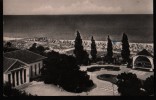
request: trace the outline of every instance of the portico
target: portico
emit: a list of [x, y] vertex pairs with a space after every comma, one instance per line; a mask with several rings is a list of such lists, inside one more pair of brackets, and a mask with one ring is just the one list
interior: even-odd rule
[[13, 87], [15, 87], [29, 82], [29, 77], [27, 77], [27, 73], [26, 70], [27, 70], [25, 67], [24, 69], [14, 70], [16, 71], [11, 71], [11, 72], [7, 74], [8, 78], [8, 82], [12, 84]]
[[9, 52], [4, 54], [3, 59], [3, 77], [4, 83], [7, 82], [11, 83], [12, 87], [16, 87], [30, 82], [30, 80], [40, 75], [41, 73], [41, 69], [43, 66], [43, 59], [47, 58], [43, 56], [42, 56], [27, 50], [16, 50], [18, 51]]

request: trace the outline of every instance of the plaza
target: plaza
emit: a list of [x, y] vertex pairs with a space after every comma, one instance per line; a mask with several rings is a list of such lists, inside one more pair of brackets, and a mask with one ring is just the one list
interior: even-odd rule
[[102, 66], [110, 66], [119, 67], [120, 69], [120, 71], [113, 71], [101, 69], [100, 71], [88, 72], [87, 73], [89, 76], [90, 74], [90, 79], [94, 81], [95, 87], [89, 91], [87, 92], [78, 93], [74, 93], [68, 92], [54, 85], [44, 84], [44, 82], [40, 81], [41, 82], [33, 81], [27, 86], [20, 89], [23, 90], [27, 92], [28, 93], [39, 96], [110, 96], [114, 95], [116, 96], [121, 95], [118, 93], [117, 86], [115, 84], [111, 84], [113, 83], [107, 81], [101, 80], [98, 79], [97, 76], [103, 74], [108, 74], [117, 75], [124, 72], [129, 73], [135, 73], [139, 79], [144, 80], [148, 77], [155, 74], [153, 73], [155, 72], [143, 71], [139, 70], [135, 70], [125, 67], [127, 66], [106, 65], [93, 65], [89, 66], [81, 66], [80, 70], [85, 71], [89, 68], [97, 66], [97, 67]]

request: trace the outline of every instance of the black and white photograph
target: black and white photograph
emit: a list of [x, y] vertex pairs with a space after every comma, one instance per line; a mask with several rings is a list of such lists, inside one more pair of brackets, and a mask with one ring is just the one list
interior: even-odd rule
[[3, 97], [18, 96], [154, 96], [154, 30], [153, 0], [3, 0], [3, 69]]

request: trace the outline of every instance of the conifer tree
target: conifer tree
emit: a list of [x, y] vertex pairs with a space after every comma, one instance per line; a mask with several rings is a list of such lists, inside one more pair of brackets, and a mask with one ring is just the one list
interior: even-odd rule
[[96, 60], [97, 53], [96, 44], [94, 39], [92, 35], [91, 42], [91, 52], [90, 52], [92, 57], [92, 61], [95, 62]]
[[123, 61], [124, 63], [129, 62], [130, 58], [129, 59], [130, 55], [130, 52], [128, 39], [127, 35], [124, 33], [123, 32], [122, 42], [122, 46], [121, 55], [123, 59]]
[[77, 61], [78, 64], [82, 64], [83, 58], [83, 53], [84, 49], [83, 48], [82, 41], [79, 31], [77, 31], [77, 35], [75, 41], [75, 46], [74, 44], [75, 50], [74, 48], [74, 53], [76, 57]]
[[106, 39], [108, 39], [107, 48], [107, 56], [106, 54], [107, 61], [108, 63], [112, 62], [113, 51], [111, 50], [113, 50], [112, 43], [111, 39], [110, 38], [108, 34], [108, 38]]

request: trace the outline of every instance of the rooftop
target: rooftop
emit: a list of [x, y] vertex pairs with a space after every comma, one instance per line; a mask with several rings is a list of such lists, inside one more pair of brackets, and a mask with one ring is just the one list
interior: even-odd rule
[[152, 57], [154, 56], [145, 49], [143, 49], [143, 50], [137, 53], [137, 55], [143, 55]]
[[13, 51], [5, 53], [4, 52], [4, 57], [10, 58], [17, 59], [23, 62], [28, 64], [36, 62], [40, 60], [42, 60], [46, 58], [46, 57], [40, 55], [27, 50], [15, 50], [17, 51]]

